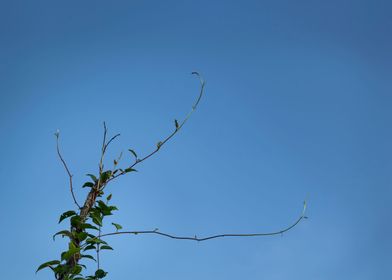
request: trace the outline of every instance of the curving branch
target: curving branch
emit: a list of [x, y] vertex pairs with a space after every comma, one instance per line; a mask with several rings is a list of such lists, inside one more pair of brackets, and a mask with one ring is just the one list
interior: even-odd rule
[[57, 153], [67, 173], [69, 177], [69, 179], [70, 191], [74, 202], [78, 209], [81, 209], [81, 207], [77, 201], [73, 191], [73, 183], [72, 178], [73, 176], [70, 171], [66, 163], [61, 154], [59, 147], [59, 136], [60, 134], [58, 129], [55, 134], [56, 138], [56, 145]]
[[[152, 156], [158, 152], [164, 144], [168, 142], [183, 126], [187, 121], [196, 109], [202, 97], [204, 92], [205, 82], [201, 75], [197, 72], [192, 72], [191, 74], [197, 76], [200, 82], [200, 91], [198, 96], [190, 111], [180, 123], [176, 120], [175, 121], [175, 130], [162, 141], [158, 142], [156, 147], [152, 152], [140, 159], [136, 158], [135, 162], [128, 168], [132, 168], [151, 157]], [[119, 173], [108, 179], [107, 183], [117, 178], [118, 177], [128, 173], [124, 170]]]
[[292, 229], [297, 225], [304, 219], [307, 219], [307, 216], [305, 214], [307, 205], [305, 200], [304, 203], [302, 213], [298, 219], [294, 223], [287, 227], [281, 230], [273, 232], [261, 233], [248, 233], [230, 234], [232, 233], [224, 234], [213, 235], [201, 238], [200, 238], [195, 235], [194, 237], [184, 236], [179, 236], [165, 233], [161, 232], [157, 229], [156, 230], [138, 231], [126, 231], [109, 233], [100, 235], [100, 237], [111, 236], [111, 235], [130, 234], [138, 235], [139, 234], [154, 234], [163, 236], [168, 238], [180, 240], [186, 240], [199, 241], [199, 242], [218, 238], [229, 237], [251, 237], [270, 236], [282, 234]]

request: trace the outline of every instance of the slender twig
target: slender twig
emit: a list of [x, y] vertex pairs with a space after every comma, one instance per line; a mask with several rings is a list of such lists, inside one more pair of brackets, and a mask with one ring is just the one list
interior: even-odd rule
[[[97, 251], [96, 249], [97, 255], [97, 268], [99, 271], [100, 267], [100, 245], [98, 242], [97, 247]], [[101, 236], [101, 226], [99, 226], [99, 232], [98, 237], [100, 240]]]
[[100, 184], [99, 184], [103, 168], [103, 161], [106, 148], [106, 143], [107, 129], [106, 124], [107, 123], [103, 122], [104, 127], [104, 131], [103, 140], [101, 151], [101, 156], [99, 164], [99, 175], [98, 188]]
[[[198, 97], [192, 107], [190, 111], [186, 116], [181, 123], [178, 124], [173, 132], [166, 137], [163, 141], [159, 142], [158, 143], [156, 148], [150, 153], [144, 157], [140, 159], [136, 159], [135, 162], [128, 168], [132, 168], [151, 157], [152, 156], [158, 152], [164, 144], [170, 140], [183, 126], [187, 121], [196, 109], [202, 97], [204, 92], [205, 82], [201, 76], [198, 72], [192, 72], [192, 74], [197, 76], [199, 78], [200, 84], [200, 91]], [[124, 169], [123, 171], [122, 171], [116, 175], [111, 177], [107, 182], [107, 183], [112, 180], [127, 173]]]
[[104, 148], [104, 152], [106, 152], [106, 150], [110, 143], [115, 139], [121, 135], [119, 134], [117, 134], [113, 136], [106, 144]]
[[77, 201], [73, 191], [73, 183], [72, 178], [73, 176], [70, 171], [66, 163], [61, 154], [59, 146], [59, 136], [60, 134], [58, 130], [55, 134], [56, 138], [56, 145], [57, 153], [67, 173], [69, 177], [69, 179], [70, 191], [74, 202], [76, 206], [80, 209], [81, 209], [81, 207]]
[[99, 177], [97, 186], [97, 190], [102, 189], [107, 182], [103, 182], [102, 187], [101, 184], [101, 176], [103, 172], [104, 165], [103, 163], [105, 154], [108, 147], [113, 140], [114, 140], [121, 135], [119, 134], [117, 134], [113, 136], [110, 140], [106, 142], [107, 132], [108, 130], [105, 122], [103, 122], [104, 129], [103, 140], [101, 151], [101, 155], [99, 165]]
[[303, 206], [303, 210], [301, 215], [294, 223], [287, 227], [281, 230], [273, 232], [263, 233], [246, 233], [240, 234], [242, 233], [236, 234], [237, 233], [231, 234], [232, 233], [224, 234], [213, 235], [201, 238], [200, 238], [195, 235], [194, 237], [184, 236], [180, 236], [164, 233], [157, 230], [137, 231], [126, 231], [109, 233], [100, 235], [100, 237], [111, 236], [111, 235], [130, 234], [138, 235], [139, 234], [154, 234], [163, 236], [168, 238], [180, 240], [204, 241], [218, 238], [229, 237], [251, 237], [266, 236], [270, 236], [282, 234], [292, 229], [302, 221], [302, 220], [308, 218], [305, 216], [306, 208], [306, 200]]

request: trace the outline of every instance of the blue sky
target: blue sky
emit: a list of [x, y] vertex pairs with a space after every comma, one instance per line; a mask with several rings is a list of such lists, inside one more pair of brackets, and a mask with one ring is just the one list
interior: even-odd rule
[[184, 117], [198, 93], [198, 81], [189, 73], [196, 70], [201, 72], [207, 82], [205, 95], [197, 111], [179, 134], [155, 156], [138, 167], [139, 172], [119, 179], [107, 189], [113, 193], [113, 201], [120, 210], [111, 220], [130, 230], [158, 229], [173, 234], [202, 236], [225, 232], [261, 232], [279, 229], [291, 223], [300, 215], [303, 199], [308, 198], [308, 220], [283, 236], [242, 239], [227, 238], [203, 243], [170, 240], [157, 236], [119, 236], [106, 239], [116, 250], [102, 255], [102, 266], [109, 271], [107, 279], [321, 279], [386, 279], [392, 276], [391, 212], [392, 208], [391, 90], [392, 58], [392, 6], [390, 1], [86, 1], [1, 1], [0, 6], [0, 105], [1, 153], [0, 174], [2, 179], [0, 212], [2, 251], [0, 260], [3, 279], [54, 279], [49, 270], [34, 274], [37, 264], [56, 258], [66, 245], [65, 240], [52, 241], [51, 235], [66, 226], [57, 224], [59, 214], [73, 208], [66, 175], [56, 155], [54, 132], [60, 128], [63, 154], [74, 176], [77, 198], [81, 202], [87, 193], [79, 187], [88, 179], [84, 174], [97, 172], [103, 120], [107, 122], [110, 133], [121, 133], [121, 138], [110, 147], [108, 161], [131, 147], [142, 155], [147, 153], [174, 128], [173, 120]]

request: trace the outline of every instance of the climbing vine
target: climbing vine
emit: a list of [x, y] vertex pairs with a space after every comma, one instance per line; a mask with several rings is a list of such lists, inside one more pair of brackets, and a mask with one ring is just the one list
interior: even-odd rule
[[[101, 252], [105, 250], [114, 250], [103, 238], [110, 235], [131, 234], [135, 235], [140, 234], [155, 234], [169, 238], [183, 240], [204, 241], [217, 238], [228, 237], [245, 237], [274, 235], [281, 234], [290, 230], [303, 220], [305, 216], [306, 203], [304, 203], [303, 211], [297, 220], [291, 225], [281, 230], [268, 233], [256, 233], [222, 234], [204, 237], [199, 237], [195, 236], [191, 237], [174, 235], [162, 232], [157, 229], [153, 230], [135, 231], [122, 231], [122, 226], [117, 223], [111, 223], [115, 231], [110, 233], [102, 233], [101, 230], [104, 225], [104, 218], [113, 214], [113, 212], [119, 210], [116, 206], [111, 204], [112, 194], [105, 194], [106, 188], [110, 182], [121, 176], [137, 171], [136, 166], [149, 158], [159, 151], [172, 137], [178, 133], [196, 109], [204, 93], [205, 82], [197, 72], [192, 72], [199, 78], [200, 84], [200, 92], [190, 111], [182, 121], [174, 120], [174, 129], [168, 136], [157, 143], [155, 148], [150, 153], [145, 156], [141, 157], [132, 149], [128, 149], [129, 154], [133, 159], [132, 164], [120, 167], [122, 154], [117, 158], [113, 160], [113, 168], [109, 169], [105, 169], [104, 161], [106, 152], [109, 146], [120, 134], [117, 134], [110, 138], [107, 137], [108, 130], [105, 122], [99, 167], [97, 174], [87, 174], [89, 180], [81, 186], [90, 190], [82, 206], [78, 203], [74, 194], [73, 185], [73, 177], [61, 153], [59, 145], [60, 134], [59, 130], [55, 133], [57, 154], [65, 169], [69, 178], [69, 187], [76, 210], [69, 210], [61, 214], [59, 218], [59, 223], [69, 222], [69, 228], [59, 231], [53, 235], [53, 239], [59, 236], [68, 239], [68, 246], [66, 250], [61, 253], [59, 259], [49, 261], [42, 264], [38, 267], [37, 272], [43, 269], [48, 268], [53, 271], [55, 279], [60, 280], [81, 280], [100, 279], [105, 278], [108, 272], [101, 268], [100, 259]], [[86, 269], [85, 261], [92, 261], [96, 262], [96, 268], [94, 274], [83, 276]]]

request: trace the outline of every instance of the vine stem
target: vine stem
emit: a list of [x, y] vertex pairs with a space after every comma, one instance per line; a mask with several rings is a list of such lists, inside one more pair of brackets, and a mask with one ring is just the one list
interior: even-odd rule
[[70, 191], [74, 202], [78, 209], [81, 209], [81, 207], [77, 201], [73, 190], [73, 182], [72, 178], [73, 176], [70, 171], [66, 163], [61, 154], [59, 146], [59, 138], [60, 134], [58, 129], [55, 134], [56, 138], [56, 148], [58, 156], [60, 159], [69, 177], [69, 181]]
[[[199, 94], [190, 111], [189, 112], [182, 121], [182, 122], [178, 124], [173, 132], [167, 136], [164, 140], [158, 143], [156, 149], [151, 152], [142, 158], [140, 159], [136, 159], [135, 162], [128, 168], [132, 168], [151, 157], [159, 151], [163, 145], [164, 145], [175, 135], [176, 135], [183, 126], [188, 120], [196, 109], [203, 95], [205, 86], [205, 82], [204, 80], [198, 72], [192, 72], [192, 75], [196, 75], [198, 78], [200, 82], [200, 89]], [[107, 180], [107, 183], [127, 173], [125, 170], [124, 170], [119, 173], [118, 174], [113, 176]]]
[[136, 235], [141, 234], [154, 234], [162, 236], [173, 239], [182, 240], [189, 240], [196, 241], [200, 242], [218, 238], [229, 237], [253, 237], [268, 236], [279, 235], [284, 233], [292, 229], [300, 223], [303, 219], [307, 219], [307, 216], [305, 215], [307, 204], [304, 200], [303, 210], [300, 216], [295, 222], [283, 229], [278, 231], [262, 233], [229, 233], [213, 235], [205, 237], [200, 238], [196, 236], [196, 235], [192, 237], [188, 236], [179, 236], [161, 232], [157, 228], [156, 230], [136, 231], [127, 231], [115, 232], [99, 235], [101, 237], [124, 234], [132, 234]]

